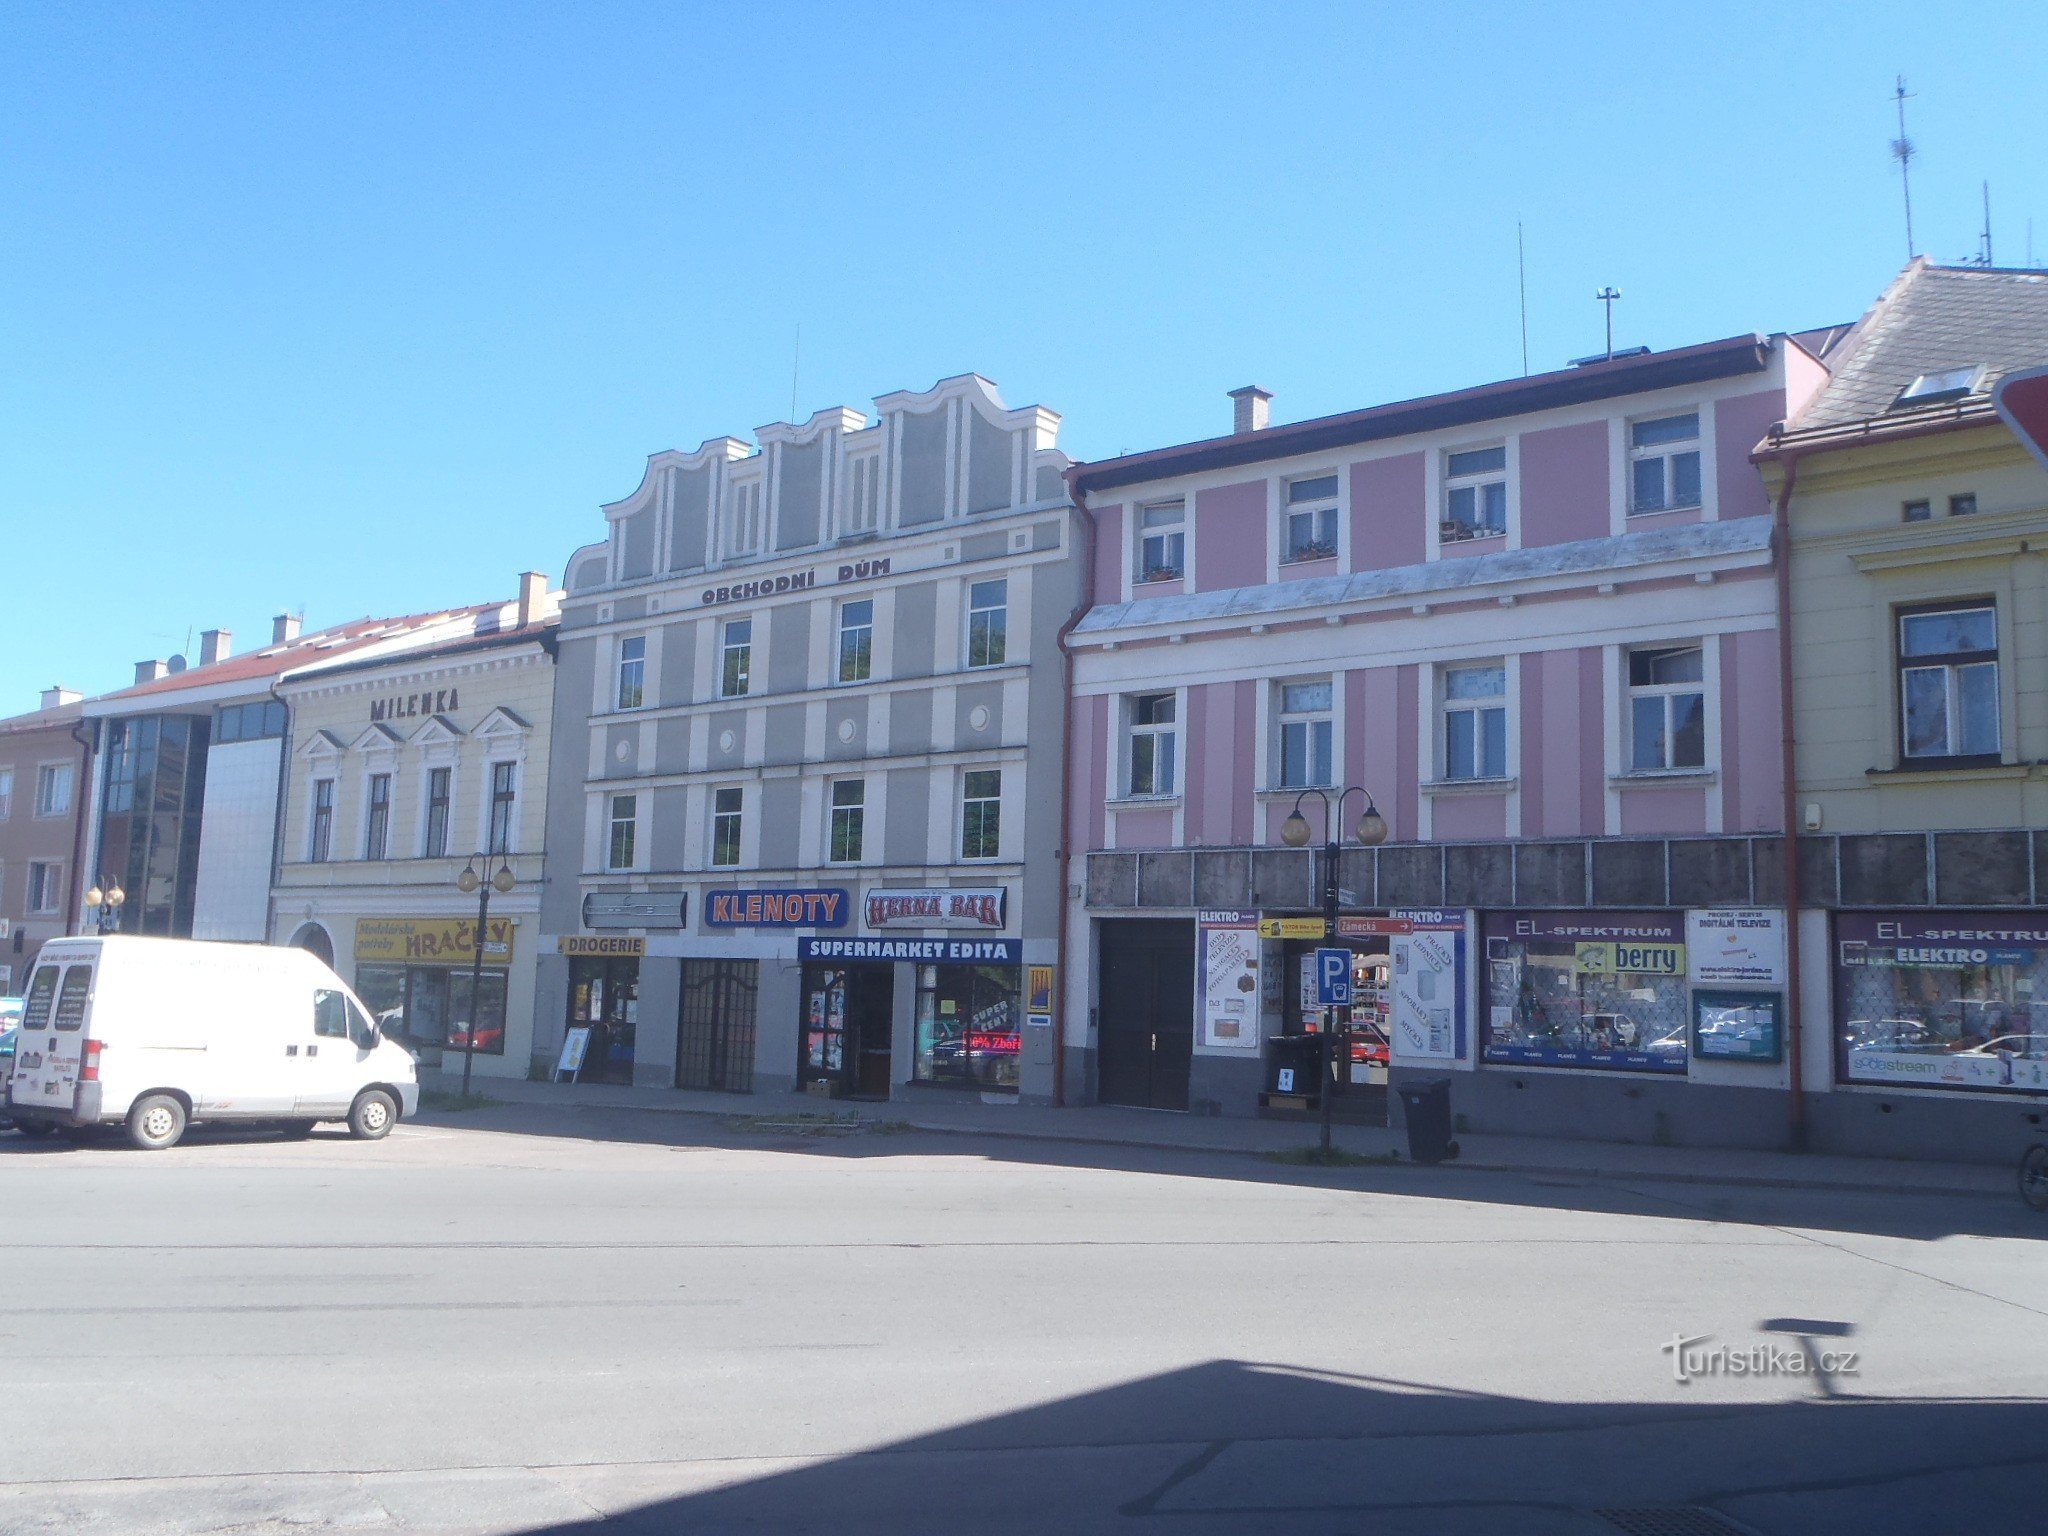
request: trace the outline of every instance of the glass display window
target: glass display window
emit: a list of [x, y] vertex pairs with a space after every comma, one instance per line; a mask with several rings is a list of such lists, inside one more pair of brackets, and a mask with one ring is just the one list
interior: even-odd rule
[[2048, 1093], [2048, 917], [2032, 914], [1945, 911], [1916, 913], [1840, 913], [1835, 920], [1836, 1043], [1843, 1082], [1896, 1086]]
[[1680, 1073], [1688, 1071], [1690, 1025], [1682, 913], [1533, 912], [1490, 914], [1485, 919], [1486, 972], [1484, 978], [1483, 1059], [1490, 1063]]

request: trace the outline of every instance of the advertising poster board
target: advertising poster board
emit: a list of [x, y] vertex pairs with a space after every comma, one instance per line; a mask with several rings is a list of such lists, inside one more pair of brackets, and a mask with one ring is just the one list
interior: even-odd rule
[[1694, 986], [1728, 986], [1782, 989], [1787, 985], [1786, 936], [1785, 914], [1777, 909], [1725, 909], [1691, 910], [1687, 915], [1687, 954], [1689, 978]]
[[1257, 1053], [1262, 1047], [1260, 1020], [1261, 998], [1261, 951], [1258, 915], [1254, 911], [1201, 911], [1198, 916], [1197, 979], [1199, 1000], [1197, 1046], [1203, 1050]]
[[1468, 1064], [1466, 1022], [1466, 923], [1463, 911], [1417, 910], [1394, 913], [1408, 929], [1390, 936], [1391, 975], [1390, 1052], [1395, 1063]]

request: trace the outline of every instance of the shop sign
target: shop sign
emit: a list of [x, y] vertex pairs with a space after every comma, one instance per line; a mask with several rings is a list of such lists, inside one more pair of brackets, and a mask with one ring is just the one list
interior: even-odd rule
[[1783, 988], [1787, 978], [1785, 914], [1775, 909], [1707, 909], [1687, 913], [1687, 951], [1690, 981], [1696, 986], [1730, 985]]
[[603, 929], [628, 928], [659, 929], [680, 929], [686, 925], [687, 893], [679, 891], [657, 892], [590, 892], [583, 897], [582, 918], [584, 927]]
[[615, 935], [563, 935], [558, 938], [558, 950], [562, 955], [572, 957], [597, 957], [642, 958], [646, 952], [646, 941], [644, 937]]
[[[821, 567], [704, 589], [700, 596], [700, 605], [714, 605], [782, 595], [814, 589], [820, 582]], [[891, 557], [880, 557], [841, 563], [834, 572], [837, 581], [842, 583], [869, 579], [889, 574], [891, 569]]]
[[1256, 928], [1260, 937], [1270, 939], [1320, 939], [1327, 936], [1328, 930], [1324, 919], [1291, 917], [1260, 919]]
[[798, 939], [798, 959], [805, 961], [902, 961], [933, 964], [1022, 964], [1023, 942], [1017, 939], [824, 938], [809, 937]]
[[1052, 1006], [1055, 989], [1056, 968], [1051, 965], [1033, 965], [1026, 968], [1025, 1003], [1027, 1026], [1039, 1028], [1050, 1028], [1052, 1023]]
[[1675, 943], [1683, 937], [1675, 914], [1633, 913], [1536, 912], [1511, 914], [1509, 930], [1515, 938], [1567, 939], [1581, 942], [1630, 941]]
[[1260, 1012], [1261, 990], [1260, 922], [1255, 911], [1212, 910], [1199, 912], [1197, 976], [1200, 987], [1197, 1045], [1208, 1050], [1258, 1052], [1261, 1048]]
[[[359, 962], [434, 965], [473, 964], [477, 952], [475, 919], [468, 918], [358, 918], [355, 930], [354, 958]], [[490, 918], [482, 953], [486, 961], [503, 962], [510, 958], [514, 918]]]
[[1337, 921], [1337, 936], [1341, 938], [1358, 938], [1403, 935], [1412, 934], [1416, 925], [1411, 919], [1404, 917], [1340, 916]]
[[846, 926], [853, 899], [847, 888], [775, 888], [722, 888], [706, 892], [701, 925], [707, 929], [743, 927], [789, 928], [840, 928]]
[[451, 687], [446, 689], [417, 692], [371, 700], [368, 720], [377, 723], [449, 713], [459, 708], [459, 689]]
[[1685, 973], [1686, 946], [1680, 944], [1601, 941], [1597, 942], [1578, 942], [1575, 947], [1575, 967], [1581, 974], [1618, 975], [1626, 974], [1676, 976]]
[[870, 889], [865, 897], [864, 924], [871, 929], [902, 928], [979, 928], [999, 930], [1005, 926], [1007, 886], [930, 888]]

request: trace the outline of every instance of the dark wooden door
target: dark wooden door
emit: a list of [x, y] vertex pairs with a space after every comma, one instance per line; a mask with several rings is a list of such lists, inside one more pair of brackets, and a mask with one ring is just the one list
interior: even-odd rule
[[753, 1087], [759, 962], [748, 960], [685, 960], [683, 964], [676, 1061], [675, 1087], [750, 1093]]
[[893, 965], [856, 966], [849, 972], [848, 1023], [848, 1047], [855, 1053], [852, 1065], [852, 1093], [862, 1098], [887, 1099], [891, 1092], [893, 1027]]
[[1188, 1108], [1193, 1029], [1195, 941], [1192, 923], [1151, 920], [1103, 922], [1099, 949], [1102, 956], [1098, 1008], [1098, 1098], [1104, 1103], [1177, 1110]]

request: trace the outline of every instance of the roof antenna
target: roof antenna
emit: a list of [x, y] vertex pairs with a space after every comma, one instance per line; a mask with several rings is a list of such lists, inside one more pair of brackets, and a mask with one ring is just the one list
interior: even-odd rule
[[1520, 300], [1522, 371], [1525, 378], [1529, 373], [1528, 324], [1525, 251], [1522, 220], [1518, 219], [1517, 223], [1518, 285]]
[[1901, 173], [1909, 263], [1917, 254], [1917, 247], [1913, 238], [1910, 193], [1910, 163], [1917, 153], [1916, 148], [1906, 133], [1905, 120], [1905, 102], [1910, 98], [1903, 75], [1897, 77], [1895, 92], [1898, 120], [1898, 135], [1891, 143], [1891, 154], [1898, 163]]
[[1606, 360], [1612, 361], [1614, 356], [1613, 327], [1612, 322], [1613, 304], [1623, 295], [1609, 284], [1596, 293], [1596, 300], [1603, 302], [1606, 307]]
[[1988, 179], [1982, 183], [1983, 211], [1983, 226], [1981, 234], [1981, 265], [1988, 268], [1994, 266]]
[[801, 325], [799, 320], [795, 329], [795, 340], [793, 349], [791, 402], [788, 420], [793, 426], [797, 420], [798, 384], [798, 376], [801, 348]]

